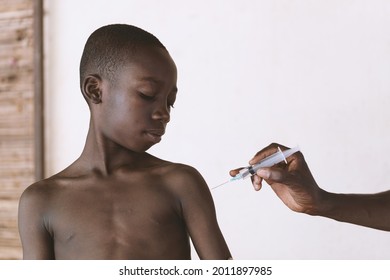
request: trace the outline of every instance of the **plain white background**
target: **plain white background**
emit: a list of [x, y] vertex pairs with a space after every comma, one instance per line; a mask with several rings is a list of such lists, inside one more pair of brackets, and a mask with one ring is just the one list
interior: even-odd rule
[[[156, 35], [168, 49], [177, 65], [179, 73], [179, 93], [167, 132], [162, 142], [151, 149], [150, 153], [171, 161], [186, 163], [198, 169], [211, 187], [226, 180], [230, 169], [245, 165], [257, 151], [272, 142], [278, 142], [288, 146], [300, 146], [319, 185], [329, 191], [344, 193], [371, 193], [390, 189], [390, 30], [390, 2], [385, 0], [336, 0], [318, 1], [278, 0], [258, 1], [250, 0], [224, 1], [136, 0], [130, 1], [110, 0], [46, 1], [46, 153], [47, 176], [54, 174], [67, 166], [78, 157], [83, 147], [88, 127], [89, 111], [79, 89], [78, 66], [84, 44], [91, 32], [103, 25], [113, 23], [126, 23], [136, 25]], [[267, 185], [259, 192], [254, 192], [249, 181], [233, 183], [212, 191], [220, 225], [233, 256], [237, 259], [390, 259], [390, 234], [323, 218], [294, 213], [285, 207]]]

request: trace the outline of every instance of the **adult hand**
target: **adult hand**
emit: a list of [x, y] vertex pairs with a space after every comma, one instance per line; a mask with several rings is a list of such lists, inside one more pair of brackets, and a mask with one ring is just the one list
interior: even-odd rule
[[[317, 214], [321, 203], [322, 196], [325, 192], [317, 185], [301, 152], [297, 152], [289, 157], [287, 160], [287, 164], [281, 163], [272, 167], [259, 169], [255, 175], [251, 177], [254, 188], [257, 192], [261, 189], [263, 180], [267, 182], [280, 199], [293, 211], [305, 213], [313, 215]], [[276, 152], [279, 146], [283, 151], [289, 148], [279, 144], [274, 143], [259, 151], [249, 162], [249, 164], [253, 165], [266, 157]], [[230, 175], [234, 176], [239, 172], [240, 168], [230, 171]]]

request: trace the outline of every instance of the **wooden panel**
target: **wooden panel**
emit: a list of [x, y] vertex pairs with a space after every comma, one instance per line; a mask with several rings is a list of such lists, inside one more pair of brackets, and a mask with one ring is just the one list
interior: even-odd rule
[[34, 106], [33, 59], [33, 0], [0, 0], [0, 259], [20, 259], [22, 256], [17, 224], [17, 211], [19, 198], [23, 190], [34, 181]]

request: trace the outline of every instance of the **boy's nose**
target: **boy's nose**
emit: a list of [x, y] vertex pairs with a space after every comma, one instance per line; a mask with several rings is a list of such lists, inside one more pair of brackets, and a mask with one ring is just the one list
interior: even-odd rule
[[165, 123], [168, 123], [170, 120], [170, 109], [167, 105], [164, 105], [157, 107], [153, 114], [153, 119], [159, 120]]

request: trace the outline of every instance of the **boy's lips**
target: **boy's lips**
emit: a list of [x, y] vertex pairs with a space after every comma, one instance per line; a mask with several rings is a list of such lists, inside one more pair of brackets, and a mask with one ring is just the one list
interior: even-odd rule
[[146, 133], [151, 140], [156, 143], [160, 142], [162, 137], [165, 133], [165, 130], [163, 129], [149, 129], [151, 130], [147, 130]]

